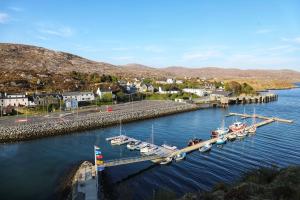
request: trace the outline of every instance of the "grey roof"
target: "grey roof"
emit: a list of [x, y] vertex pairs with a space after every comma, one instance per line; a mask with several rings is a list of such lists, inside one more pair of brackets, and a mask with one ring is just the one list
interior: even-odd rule
[[66, 92], [61, 95], [66, 96], [74, 96], [86, 94], [93, 94], [93, 92]]

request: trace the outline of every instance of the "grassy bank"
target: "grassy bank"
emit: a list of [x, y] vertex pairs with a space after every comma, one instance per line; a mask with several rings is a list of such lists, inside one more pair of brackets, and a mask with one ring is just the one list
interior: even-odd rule
[[183, 196], [180, 200], [211, 200], [215, 199], [222, 200], [237, 200], [244, 199], [242, 200], [253, 199], [276, 200], [282, 200], [286, 199], [293, 200], [300, 200], [300, 166], [295, 166], [282, 169], [274, 168], [262, 168], [248, 173], [244, 175], [240, 181], [235, 184], [231, 185], [222, 184], [222, 183], [216, 185], [210, 192], [200, 193], [190, 193]]

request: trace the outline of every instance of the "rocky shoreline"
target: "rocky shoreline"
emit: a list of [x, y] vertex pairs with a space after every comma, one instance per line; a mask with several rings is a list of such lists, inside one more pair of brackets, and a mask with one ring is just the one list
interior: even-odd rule
[[195, 105], [191, 104], [180, 103], [169, 101], [155, 101], [151, 107], [147, 106], [142, 106], [138, 107], [136, 106], [134, 110], [125, 110], [110, 112], [101, 112], [95, 113], [65, 121], [63, 120], [51, 120], [43, 122], [29, 124], [25, 124], [14, 126], [0, 127], [0, 142], [4, 143], [7, 142], [14, 142], [18, 141], [34, 139], [44, 137], [54, 136], [66, 134], [74, 132], [104, 127], [119, 124], [121, 119], [122, 123], [140, 120], [154, 118], [167, 115], [184, 112], [191, 111], [199, 109], [199, 107]]

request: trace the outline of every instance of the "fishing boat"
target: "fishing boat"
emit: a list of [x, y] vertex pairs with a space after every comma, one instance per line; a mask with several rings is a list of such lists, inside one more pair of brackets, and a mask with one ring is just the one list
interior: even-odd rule
[[235, 122], [230, 126], [229, 127], [230, 131], [234, 132], [243, 130], [244, 129], [247, 127], [246, 123], [242, 123], [242, 122], [237, 121]]
[[167, 157], [163, 159], [160, 163], [161, 165], [165, 165], [171, 163], [172, 162], [172, 158], [171, 157]]
[[206, 152], [211, 150], [212, 146], [212, 144], [208, 142], [209, 143], [207, 143], [203, 146], [199, 148], [199, 151], [202, 152]]
[[188, 142], [188, 146], [192, 146], [197, 144], [201, 142], [202, 140], [203, 139], [199, 139], [195, 138], [193, 139]]
[[216, 142], [217, 145], [221, 145], [226, 143], [227, 139], [226, 137], [221, 137], [223, 138], [218, 138]]
[[178, 154], [174, 157], [175, 161], [179, 161], [184, 159], [186, 156], [186, 154], [187, 153], [183, 152]]
[[221, 128], [219, 128], [216, 130], [212, 131], [211, 136], [213, 138], [219, 137], [223, 137], [225, 135], [229, 132], [229, 129], [225, 127], [225, 122], [223, 118]]
[[136, 140], [138, 141], [132, 141], [127, 144], [127, 148], [131, 150], [135, 150], [137, 146], [141, 144], [143, 142]]

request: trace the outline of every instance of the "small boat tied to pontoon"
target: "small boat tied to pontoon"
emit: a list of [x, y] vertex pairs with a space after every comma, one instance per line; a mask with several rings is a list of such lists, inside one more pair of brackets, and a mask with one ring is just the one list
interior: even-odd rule
[[221, 128], [219, 128], [216, 130], [212, 131], [211, 136], [213, 138], [222, 137], [228, 133], [229, 131], [229, 129], [225, 127], [225, 122], [223, 118]]
[[206, 143], [205, 144], [205, 145], [199, 148], [199, 151], [203, 153], [203, 152], [207, 152], [211, 150], [212, 146], [212, 144], [208, 142]]

